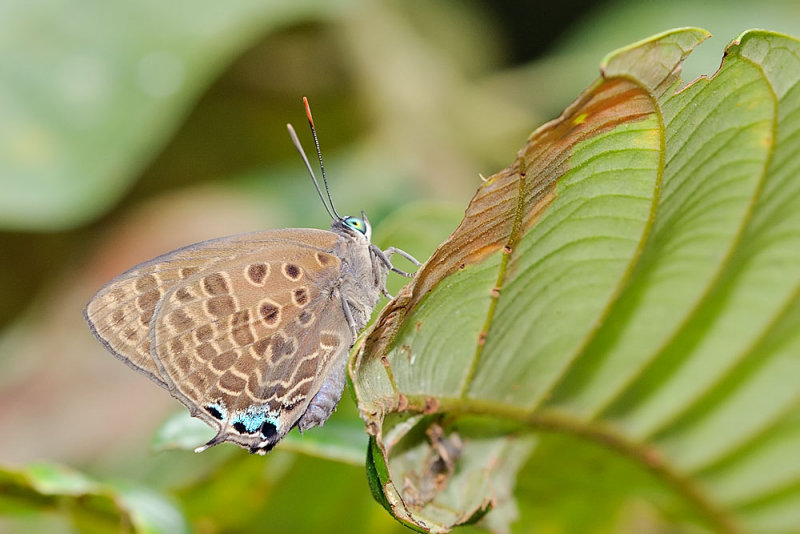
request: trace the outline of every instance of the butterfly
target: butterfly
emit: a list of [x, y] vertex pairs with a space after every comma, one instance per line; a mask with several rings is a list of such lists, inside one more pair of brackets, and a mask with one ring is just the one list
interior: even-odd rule
[[196, 452], [227, 441], [248, 449], [252, 453], [266, 454], [295, 426], [302, 432], [325, 422], [338, 404], [345, 386], [347, 356], [382, 294], [387, 296], [386, 279], [390, 270], [408, 277], [414, 276], [392, 266], [391, 257], [396, 252], [419, 267], [420, 263], [409, 254], [393, 247], [383, 250], [371, 243], [371, 226], [363, 210], [360, 217], [340, 216], [333, 205], [308, 100], [303, 99], [320, 163], [328, 204], [291, 125], [286, 125], [332, 222], [330, 230], [308, 229], [269, 230], [219, 238], [186, 246], [135, 266], [104, 285], [85, 307], [84, 315], [94, 336], [115, 356], [166, 389], [196, 416], [216, 430], [216, 435]]

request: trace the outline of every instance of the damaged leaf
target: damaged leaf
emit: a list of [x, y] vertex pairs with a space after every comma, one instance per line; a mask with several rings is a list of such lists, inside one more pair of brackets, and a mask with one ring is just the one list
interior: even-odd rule
[[[508, 531], [519, 514], [512, 497], [517, 477], [533, 451], [537, 464], [548, 461], [536, 450], [540, 437], [551, 433], [575, 436], [604, 448], [652, 474], [672, 497], [677, 523], [689, 522], [724, 532], [791, 532], [800, 527], [799, 376], [800, 335], [795, 327], [800, 309], [800, 120], [800, 42], [766, 31], [747, 31], [729, 46], [719, 72], [681, 88], [680, 63], [709, 34], [699, 29], [681, 29], [662, 34], [612, 53], [603, 61], [602, 74], [560, 117], [535, 131], [510, 167], [489, 178], [477, 191], [460, 225], [380, 315], [351, 362], [350, 371], [361, 413], [372, 436], [369, 459], [373, 492], [397, 519], [424, 531], [438, 532], [478, 520], [494, 531]], [[633, 497], [638, 488], [619, 483]]]

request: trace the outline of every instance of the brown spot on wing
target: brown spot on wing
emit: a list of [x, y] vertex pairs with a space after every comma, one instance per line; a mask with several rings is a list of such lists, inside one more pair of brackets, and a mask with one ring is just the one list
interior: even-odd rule
[[259, 363], [249, 352], [244, 352], [246, 353], [241, 354], [234, 365], [234, 369], [238, 371], [242, 374], [249, 375], [255, 375], [255, 371]]
[[234, 341], [240, 346], [245, 346], [251, 344], [255, 339], [252, 331], [250, 327], [250, 314], [249, 310], [241, 310], [231, 315], [231, 331]]
[[268, 300], [264, 300], [259, 307], [259, 312], [264, 323], [269, 327], [275, 327], [280, 321], [280, 314], [281, 310], [280, 306], [273, 302]]
[[148, 327], [155, 311], [156, 306], [160, 300], [161, 294], [158, 290], [151, 290], [137, 298], [136, 302], [141, 314], [139, 317], [140, 322], [144, 327]]
[[308, 326], [314, 321], [315, 317], [314, 313], [307, 310], [303, 310], [298, 316], [297, 319], [298, 323], [302, 326]]
[[195, 351], [199, 360], [203, 361], [209, 361], [217, 355], [217, 350], [213, 346], [208, 343], [204, 343], [196, 347]]
[[188, 357], [181, 355], [175, 359], [176, 365], [177, 367], [182, 373], [184, 375], [188, 374], [191, 368], [191, 361]]
[[235, 304], [233, 298], [229, 296], [219, 296], [209, 299], [206, 303], [206, 309], [209, 314], [215, 317], [222, 317], [230, 315], [235, 312]]
[[122, 338], [126, 341], [131, 344], [135, 343], [139, 338], [139, 333], [134, 327], [128, 327], [122, 331]]
[[125, 290], [120, 287], [117, 287], [109, 292], [109, 301], [117, 303], [127, 300], [127, 294]]
[[284, 357], [293, 355], [297, 348], [296, 342], [294, 338], [288, 338], [279, 333], [277, 333], [270, 338], [270, 344], [271, 360], [273, 364], [277, 364]]
[[227, 351], [218, 355], [211, 360], [211, 366], [218, 371], [224, 371], [230, 368], [236, 362], [238, 355], [233, 351]]
[[230, 371], [226, 371], [220, 378], [218, 382], [219, 386], [231, 394], [238, 394], [242, 392], [247, 382], [242, 378], [236, 375]]
[[247, 389], [254, 398], [258, 398], [264, 400], [260, 393], [262, 389], [262, 384], [259, 382], [257, 373], [252, 373], [248, 375], [247, 385]]
[[181, 279], [185, 279], [195, 274], [199, 271], [199, 267], [184, 267], [186, 268], [181, 268], [179, 271], [179, 276]]
[[245, 270], [245, 278], [253, 284], [259, 286], [263, 286], [269, 273], [269, 265], [265, 263], [255, 263], [248, 266]]
[[156, 289], [147, 292], [139, 296], [136, 300], [137, 306], [142, 312], [151, 314], [155, 308], [162, 294]]
[[289, 263], [287, 264], [283, 264], [282, 269], [284, 274], [288, 279], [292, 281], [296, 281], [301, 278], [303, 273], [301, 267], [295, 264]]
[[253, 349], [258, 356], [264, 356], [264, 355], [269, 347], [270, 343], [270, 338], [263, 338], [256, 341], [253, 345]]
[[177, 355], [183, 353], [185, 347], [179, 338], [174, 338], [170, 343], [170, 349], [172, 354]]
[[182, 332], [190, 329], [194, 326], [194, 322], [184, 310], [180, 309], [175, 309], [169, 316], [169, 321], [177, 332]]
[[122, 323], [125, 318], [125, 312], [121, 309], [117, 309], [110, 315], [110, 319], [108, 323], [110, 327], [114, 328], [118, 326]]
[[196, 339], [200, 342], [204, 342], [212, 340], [214, 334], [214, 330], [211, 326], [207, 324], [203, 324], [198, 327], [194, 332]]
[[176, 290], [175, 295], [178, 300], [183, 303], [189, 302], [194, 298], [190, 291], [185, 287], [181, 287]]
[[320, 342], [321, 346], [327, 349], [334, 348], [338, 347], [341, 343], [341, 339], [339, 335], [331, 332], [323, 332], [320, 336]]
[[225, 277], [222, 273], [214, 273], [203, 278], [202, 285], [207, 294], [211, 296], [220, 295], [227, 295], [230, 291], [229, 286]]
[[307, 288], [301, 287], [302, 288], [295, 289], [292, 294], [292, 299], [295, 305], [299, 307], [304, 307], [309, 301], [309, 296]]
[[317, 252], [315, 255], [315, 259], [320, 266], [325, 267], [335, 262], [335, 257], [329, 254], [321, 252]]
[[141, 293], [145, 293], [158, 287], [158, 282], [154, 274], [148, 274], [137, 279], [135, 285], [137, 291]]
[[232, 331], [232, 335], [235, 343], [239, 346], [245, 346], [249, 345], [254, 341], [254, 337], [252, 332], [248, 326], [244, 325], [239, 327]]

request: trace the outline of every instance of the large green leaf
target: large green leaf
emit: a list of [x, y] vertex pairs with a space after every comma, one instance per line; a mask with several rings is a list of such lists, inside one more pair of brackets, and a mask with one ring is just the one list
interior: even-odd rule
[[152, 155], [163, 144], [203, 89], [233, 58], [262, 34], [312, 14], [326, 13], [341, 8], [337, 3], [239, 0], [222, 3], [205, 0], [191, 3], [144, 0], [129, 5], [95, 0], [78, 3], [61, 0], [43, 0], [33, 7], [27, 0], [12, 0], [0, 3], [0, 117], [0, 229], [58, 230], [90, 220], [119, 199]]
[[[747, 32], [729, 46], [719, 72], [681, 89], [678, 74], [681, 62], [708, 34], [700, 29], [684, 29], [664, 33], [611, 54], [603, 61], [603, 76], [557, 119], [536, 130], [511, 167], [490, 178], [477, 192], [460, 227], [437, 250], [416, 277], [380, 315], [350, 368], [363, 419], [371, 435], [372, 484], [380, 499], [401, 521], [433, 532], [474, 520], [493, 507], [485, 519], [494, 529], [506, 529], [516, 516], [510, 495], [521, 464], [536, 450], [526, 471], [553, 462], [568, 468], [566, 455], [545, 435], [559, 432], [602, 446], [654, 475], [674, 503], [658, 505], [676, 523], [704, 524], [720, 531], [789, 532], [800, 530], [800, 356], [800, 298], [800, 136], [800, 42], [766, 31]], [[628, 498], [640, 489], [631, 477], [617, 481]]]
[[78, 472], [64, 466], [51, 464], [33, 464], [21, 470], [0, 469], [0, 511], [4, 515], [25, 516], [35, 511], [49, 510], [67, 513], [78, 530], [82, 532], [126, 532], [156, 534], [189, 532], [189, 528], [181, 514], [169, 499], [149, 489], [128, 487], [115, 487], [95, 481]]

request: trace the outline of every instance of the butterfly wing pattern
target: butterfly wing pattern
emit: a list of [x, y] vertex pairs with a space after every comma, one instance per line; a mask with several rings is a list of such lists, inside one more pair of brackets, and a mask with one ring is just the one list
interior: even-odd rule
[[136, 266], [108, 283], [88, 304], [84, 314], [94, 335], [116, 356], [158, 383], [189, 408], [190, 412], [217, 430], [216, 436], [198, 451], [228, 440], [262, 455], [271, 449], [294, 425], [303, 430], [324, 423], [337, 404], [344, 388], [346, 357], [356, 335], [365, 325], [384, 287], [390, 263], [366, 237], [336, 220], [331, 230], [297, 229], [266, 231], [212, 240], [185, 247]]

